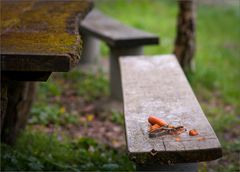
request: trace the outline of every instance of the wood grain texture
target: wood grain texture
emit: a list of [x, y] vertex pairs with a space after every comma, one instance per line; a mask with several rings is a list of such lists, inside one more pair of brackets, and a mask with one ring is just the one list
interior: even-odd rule
[[67, 71], [78, 63], [80, 58], [80, 54], [82, 47], [82, 42], [79, 33], [79, 21], [88, 13], [92, 6], [92, 3], [87, 0], [77, 1], [72, 0], [68, 1], [61, 0], [55, 1], [48, 0], [44, 1], [39, 0], [21, 1], [15, 0], [11, 1], [3, 0], [1, 3], [1, 57], [1, 70], [6, 71]]
[[[138, 163], [174, 163], [193, 162], [214, 160], [222, 156], [221, 146], [212, 128], [204, 114], [183, 72], [174, 55], [164, 55], [160, 56], [147, 57], [143, 56], [131, 56], [120, 58], [120, 64], [122, 81], [126, 134], [128, 151], [131, 159]], [[188, 131], [191, 129], [195, 129], [199, 132], [199, 136], [189, 136], [187, 132], [183, 133], [178, 136], [181, 141], [176, 141], [176, 136], [168, 135], [162, 136], [155, 138], [149, 138], [147, 131], [149, 125], [147, 121], [149, 115], [154, 115], [164, 120], [173, 125], [183, 125]]]
[[157, 44], [159, 43], [159, 39], [156, 35], [136, 29], [127, 26], [111, 18], [104, 15], [100, 12], [96, 10], [92, 10], [82, 22], [80, 27], [82, 31], [86, 33], [91, 34], [103, 40], [108, 44], [114, 47], [118, 47], [125, 46], [123, 47], [136, 46], [153, 44]]

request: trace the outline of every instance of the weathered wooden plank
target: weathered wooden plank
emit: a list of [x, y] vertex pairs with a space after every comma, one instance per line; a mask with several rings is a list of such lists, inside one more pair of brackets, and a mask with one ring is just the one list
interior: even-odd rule
[[41, 54], [42, 55], [34, 54], [12, 54], [8, 53], [10, 54], [1, 54], [1, 70], [4, 71], [14, 71], [31, 72], [35, 71], [42, 72], [40, 71], [49, 72], [59, 72], [57, 71], [65, 72], [71, 69], [71, 65], [72, 65], [70, 61], [71, 60], [70, 56], [61, 54], [57, 55]]
[[[222, 156], [221, 146], [212, 128], [204, 114], [185, 76], [174, 55], [164, 55], [162, 56], [147, 57], [143, 56], [131, 56], [120, 58], [120, 65], [121, 69], [125, 120], [127, 145], [130, 158], [139, 163], [174, 163], [193, 162], [213, 160]], [[149, 115], [154, 115], [166, 120], [169, 124], [176, 125], [183, 125], [187, 130], [196, 129], [199, 131], [199, 136], [189, 136], [187, 132], [178, 136], [167, 135], [154, 138], [149, 138], [147, 131], [148, 129], [148, 124], [147, 119]], [[175, 140], [177, 136], [180, 140], [180, 141]]]
[[89, 33], [103, 40], [108, 44], [114, 47], [118, 47], [125, 46], [123, 47], [136, 46], [152, 44], [157, 44], [159, 43], [159, 39], [156, 35], [135, 29], [127, 26], [111, 18], [104, 15], [100, 12], [96, 10], [92, 10], [87, 16], [81, 23], [80, 29], [84, 32]]
[[[92, 3], [86, 0], [78, 1], [66, 1], [62, 0], [54, 1], [49, 0], [43, 1], [39, 0], [21, 1], [9, 1], [1, 1], [1, 10], [3, 10], [1, 14], [1, 58], [2, 70], [7, 71], [36, 71], [61, 71], [67, 71], [79, 62], [81, 47], [82, 49], [82, 42], [79, 33], [79, 22], [92, 7]], [[16, 57], [14, 61], [12, 60], [14, 55]]]

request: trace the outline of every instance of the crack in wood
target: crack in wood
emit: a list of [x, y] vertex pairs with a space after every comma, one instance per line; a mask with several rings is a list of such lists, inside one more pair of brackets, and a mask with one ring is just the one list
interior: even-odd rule
[[167, 151], [166, 148], [165, 141], [164, 143], [164, 138], [162, 138], [162, 142], [164, 147], [164, 150]]

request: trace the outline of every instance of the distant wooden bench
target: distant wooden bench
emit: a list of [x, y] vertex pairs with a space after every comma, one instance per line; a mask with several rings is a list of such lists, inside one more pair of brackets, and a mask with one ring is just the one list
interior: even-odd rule
[[103, 41], [109, 46], [110, 50], [110, 79], [111, 97], [122, 100], [122, 98], [120, 78], [118, 58], [119, 56], [130, 55], [139, 55], [143, 54], [143, 50], [142, 46], [147, 45], [158, 44], [160, 39], [156, 35], [139, 30], [125, 25], [111, 18], [104, 15], [100, 12], [96, 10], [92, 10], [85, 19], [81, 22], [80, 27], [82, 32], [84, 36], [84, 47], [82, 57], [82, 62], [90, 62], [97, 58], [95, 57], [99, 55], [99, 40]]
[[[197, 171], [197, 162], [214, 160], [222, 156], [221, 146], [212, 128], [204, 114], [183, 72], [174, 55], [163, 55], [161, 56], [146, 57], [144, 56], [132, 56], [120, 58], [120, 65], [122, 81], [126, 133], [127, 147], [130, 158], [137, 164], [137, 170], [168, 170], [172, 171], [176, 170]], [[153, 138], [149, 138], [147, 131], [148, 129], [148, 124], [147, 120], [149, 115], [155, 115], [165, 120], [172, 125], [182, 125], [188, 130], [195, 129], [199, 132], [199, 136], [189, 136], [187, 132], [183, 133], [178, 136], [180, 140], [176, 140], [176, 136], [168, 135]]]

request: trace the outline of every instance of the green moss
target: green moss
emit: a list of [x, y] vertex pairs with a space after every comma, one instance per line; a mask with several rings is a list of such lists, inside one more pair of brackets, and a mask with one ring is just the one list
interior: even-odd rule
[[[5, 10], [2, 14], [3, 23], [1, 29], [1, 41], [2, 45], [1, 50], [5, 53], [17, 53], [40, 54], [69, 54], [79, 56], [79, 52], [82, 46], [82, 42], [79, 35], [78, 30], [78, 24], [77, 17], [79, 13], [83, 14], [87, 12], [89, 8], [89, 4], [85, 1], [71, 1], [67, 2], [61, 1], [48, 1], [47, 3], [43, 1], [37, 1], [33, 4], [29, 3], [20, 3], [17, 1], [13, 2], [4, 2], [1, 4]], [[21, 4], [19, 7], [15, 4]], [[12, 9], [15, 8], [16, 10]]]
[[23, 11], [29, 9], [33, 5], [34, 1], [20, 1], [17, 3], [13, 3], [9, 2], [7, 3], [3, 1], [1, 1], [1, 23], [0, 27], [1, 29], [1, 33], [5, 32], [8, 28], [10, 28], [20, 21], [18, 17]]
[[21, 135], [14, 146], [9, 146], [1, 143], [1, 149], [2, 151], [0, 155], [1, 159], [1, 171], [74, 171], [72, 172], [89, 171], [134, 171], [134, 164], [129, 160], [124, 151], [118, 150], [113, 149], [104, 145], [98, 143], [94, 140], [90, 138], [83, 137], [77, 140], [70, 140], [69, 138], [60, 136], [53, 134], [49, 135], [44, 133], [31, 131], [30, 128]]

